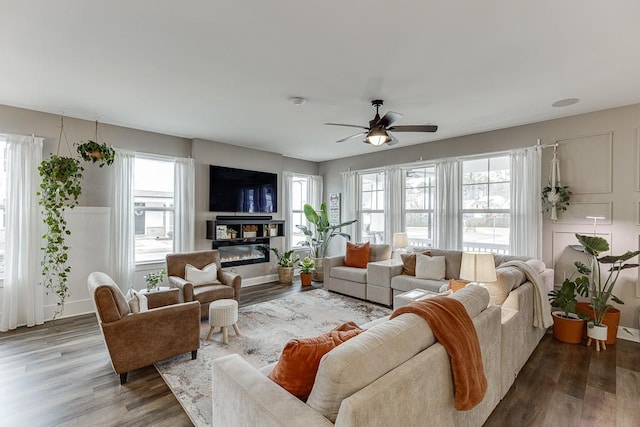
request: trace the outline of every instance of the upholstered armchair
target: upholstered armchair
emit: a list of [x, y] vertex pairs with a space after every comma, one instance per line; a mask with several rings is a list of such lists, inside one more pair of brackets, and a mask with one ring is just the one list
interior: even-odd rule
[[[184, 301], [199, 301], [201, 305], [201, 317], [207, 317], [210, 302], [220, 299], [234, 299], [239, 302], [241, 283], [241, 276], [235, 273], [223, 271], [221, 267], [220, 254], [218, 250], [206, 250], [202, 251], [168, 254], [166, 258], [168, 278], [170, 284], [181, 289], [181, 296]], [[185, 272], [188, 264], [200, 270], [213, 263], [216, 265], [215, 279], [205, 282], [189, 280]]]
[[[172, 301], [165, 296], [154, 301], [150, 306], [158, 306], [149, 310], [132, 313], [128, 302], [120, 289], [107, 274], [100, 272], [92, 272], [88, 278], [89, 292], [94, 301], [97, 319], [115, 372], [120, 375], [120, 384], [126, 383], [128, 372], [150, 365], [158, 361], [190, 351], [194, 360], [197, 355], [197, 351], [200, 345], [200, 308], [198, 302], [178, 303], [177, 297]], [[172, 302], [177, 304], [162, 305]]]

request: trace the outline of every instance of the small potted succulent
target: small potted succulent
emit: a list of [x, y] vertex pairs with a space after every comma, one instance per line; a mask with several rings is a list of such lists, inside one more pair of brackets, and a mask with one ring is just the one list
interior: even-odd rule
[[310, 286], [312, 282], [313, 271], [315, 268], [315, 262], [307, 255], [300, 263], [300, 271], [301, 271], [300, 275], [302, 286]]
[[235, 229], [231, 227], [227, 227], [227, 234], [231, 237], [229, 238], [234, 239], [237, 237], [238, 231]]
[[113, 163], [115, 156], [115, 151], [113, 147], [109, 146], [105, 143], [100, 144], [91, 140], [89, 140], [76, 145], [76, 150], [81, 157], [86, 161], [90, 161], [94, 163], [99, 162], [99, 167], [103, 167], [105, 165], [110, 165]]
[[147, 284], [147, 291], [152, 292], [150, 291], [159, 290], [159, 284], [163, 281], [164, 277], [167, 273], [164, 269], [159, 270], [161, 271], [156, 272], [152, 272], [144, 276], [144, 278]]

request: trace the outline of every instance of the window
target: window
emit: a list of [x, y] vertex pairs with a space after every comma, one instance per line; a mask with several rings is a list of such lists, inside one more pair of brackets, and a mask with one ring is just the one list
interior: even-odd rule
[[367, 173], [359, 175], [360, 181], [360, 196], [361, 200], [359, 217], [360, 229], [360, 241], [369, 241], [372, 243], [385, 243], [385, 208], [384, 204], [385, 194], [385, 172], [379, 172]]
[[6, 225], [5, 218], [6, 196], [6, 189], [7, 155], [6, 138], [0, 134], [0, 280], [4, 280], [5, 267], [4, 263], [5, 257], [5, 247]]
[[287, 235], [290, 236], [291, 247], [299, 246], [298, 243], [302, 241], [306, 240], [306, 236], [295, 226], [299, 225], [303, 225], [307, 224], [306, 218], [304, 214], [304, 204], [309, 203], [308, 198], [309, 179], [307, 177], [294, 175], [291, 179], [291, 208], [292, 214]]
[[135, 245], [135, 263], [143, 263], [164, 261], [167, 253], [173, 252], [174, 208], [174, 161], [136, 155], [134, 177], [134, 209]]
[[466, 160], [462, 162], [462, 192], [463, 250], [486, 251], [503, 254], [508, 253], [510, 237], [510, 161], [508, 156], [501, 156], [480, 159]]
[[410, 169], [403, 171], [404, 183], [404, 228], [408, 236], [410, 246], [417, 247], [430, 247], [433, 243], [433, 227], [435, 195], [435, 167], [419, 167]]

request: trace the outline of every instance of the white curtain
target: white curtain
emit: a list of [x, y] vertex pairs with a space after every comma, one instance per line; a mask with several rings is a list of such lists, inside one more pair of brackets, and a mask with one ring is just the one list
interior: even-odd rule
[[115, 160], [110, 170], [112, 174], [113, 190], [111, 225], [111, 260], [113, 279], [120, 287], [125, 292], [134, 285], [135, 258], [134, 229], [134, 182], [135, 152], [133, 151], [116, 148]]
[[195, 161], [191, 158], [176, 158], [175, 165], [174, 194], [174, 252], [186, 252], [193, 251], [195, 247]]
[[[358, 174], [354, 171], [342, 172], [342, 221], [349, 221], [358, 218], [358, 182], [357, 184]], [[359, 222], [357, 222], [344, 228], [341, 230], [351, 236], [351, 241], [359, 241], [360, 236], [359, 229]]]
[[385, 243], [392, 244], [393, 237], [394, 233], [403, 232], [403, 220], [402, 216], [403, 208], [402, 202], [403, 198], [402, 169], [398, 166], [386, 167], [385, 182]]
[[6, 181], [6, 201], [5, 270], [2, 311], [0, 319], [0, 331], [12, 330], [24, 322], [28, 327], [44, 323], [44, 297], [40, 272], [42, 224], [36, 193], [39, 191], [40, 179], [38, 167], [42, 160], [43, 139], [27, 136], [7, 135]]
[[309, 176], [308, 183], [308, 192], [307, 197], [308, 203], [318, 209], [323, 201], [323, 176], [312, 175], [314, 176]]
[[541, 187], [541, 149], [534, 147], [510, 151], [511, 167], [511, 203], [510, 224], [511, 228], [510, 255], [527, 256], [542, 259], [542, 240]]
[[436, 199], [434, 227], [435, 227], [435, 247], [445, 249], [461, 249], [461, 237], [459, 232], [461, 221], [459, 201], [460, 200], [459, 189], [459, 160], [451, 159], [436, 162]]
[[295, 174], [290, 172], [283, 172], [283, 189], [282, 206], [283, 218], [285, 222], [285, 227], [287, 228], [284, 251], [290, 250], [293, 244], [293, 237], [292, 232], [294, 228], [292, 210], [292, 191], [293, 185], [292, 185]]

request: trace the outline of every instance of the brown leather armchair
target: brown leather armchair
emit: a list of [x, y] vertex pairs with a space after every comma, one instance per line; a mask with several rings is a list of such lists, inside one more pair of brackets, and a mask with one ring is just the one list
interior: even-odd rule
[[[218, 250], [207, 250], [202, 251], [168, 254], [166, 258], [168, 278], [171, 285], [181, 289], [182, 297], [185, 302], [197, 300], [201, 305], [201, 317], [208, 317], [209, 306], [211, 302], [220, 299], [234, 299], [239, 302], [241, 283], [241, 276], [235, 273], [222, 271], [221, 267], [220, 254]], [[214, 283], [197, 285], [185, 280], [185, 269], [187, 263], [199, 269], [203, 269], [206, 266], [215, 262], [217, 266], [217, 279]]]
[[[159, 306], [144, 312], [131, 313], [129, 306], [121, 290], [107, 274], [100, 272], [92, 272], [88, 278], [88, 288], [95, 304], [96, 314], [111, 361], [114, 371], [120, 375], [120, 384], [126, 383], [128, 372], [167, 358], [191, 351], [192, 359], [197, 358], [197, 351], [200, 346], [200, 306], [199, 302], [178, 303], [176, 296], [172, 302], [164, 295], [154, 301], [149, 301], [149, 306]], [[161, 305], [167, 303], [177, 303], [170, 305]]]

